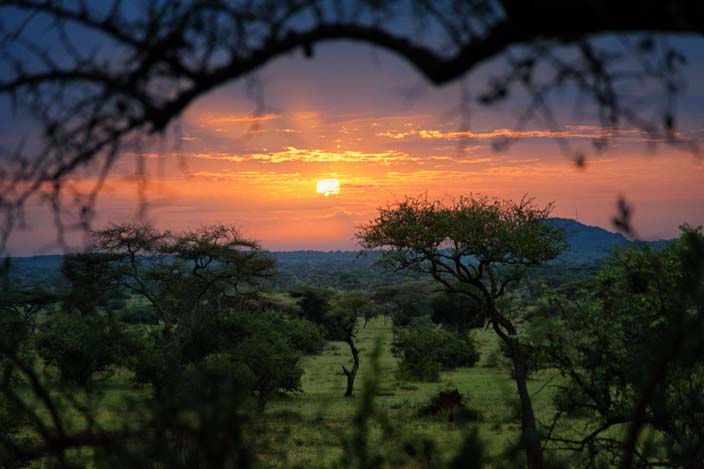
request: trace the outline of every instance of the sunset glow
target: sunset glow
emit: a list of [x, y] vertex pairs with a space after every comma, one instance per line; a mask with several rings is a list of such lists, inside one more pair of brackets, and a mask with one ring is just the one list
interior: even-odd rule
[[[703, 160], [653, 140], [636, 129], [626, 127], [610, 132], [614, 142], [604, 153], [594, 154], [594, 141], [604, 134], [599, 124], [564, 119], [556, 129], [535, 125], [514, 131], [515, 115], [510, 110], [474, 113], [470, 129], [462, 128], [460, 115], [447, 112], [458, 102], [459, 87], [436, 88], [414, 101], [412, 105], [394, 89], [410, 71], [395, 63], [382, 81], [372, 62], [359, 59], [354, 70], [333, 67], [336, 59], [322, 48], [314, 64], [327, 70], [327, 82], [311, 71], [300, 75], [291, 72], [293, 60], [281, 62], [287, 80], [274, 73], [267, 90], [265, 112], [253, 112], [253, 104], [236, 85], [218, 90], [186, 109], [177, 132], [154, 140], [141, 154], [126, 154], [115, 166], [99, 195], [95, 225], [134, 220], [140, 206], [140, 190], [146, 199], [145, 219], [161, 228], [180, 229], [216, 222], [234, 223], [268, 249], [355, 249], [354, 228], [374, 218], [377, 208], [402, 200], [406, 196], [454, 197], [474, 192], [516, 200], [528, 194], [541, 204], [555, 202], [554, 216], [575, 218], [584, 223], [610, 229], [618, 198], [623, 195], [634, 207], [634, 222], [640, 236], [650, 239], [676, 237], [678, 224], [704, 224], [704, 191], [700, 188], [704, 175]], [[37, 229], [51, 214], [49, 206], [39, 204], [26, 214], [31, 237], [19, 230], [9, 242], [13, 253], [27, 255], [57, 251], [54, 231]], [[584, 168], [578, 168], [555, 139], [589, 155]], [[71, 184], [87, 192], [97, 180], [87, 174]], [[141, 186], [135, 175], [139, 161], [143, 161], [147, 184]], [[70, 240], [78, 246], [84, 241], [80, 233]], [[496, 147], [510, 140], [511, 145]]]
[[340, 184], [338, 180], [333, 178], [334, 179], [324, 179], [317, 181], [316, 187], [317, 193], [321, 194], [327, 197], [331, 195], [338, 195], [340, 192]]

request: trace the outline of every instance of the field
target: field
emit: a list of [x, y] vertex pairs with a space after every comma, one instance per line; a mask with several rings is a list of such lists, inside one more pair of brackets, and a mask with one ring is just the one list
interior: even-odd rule
[[[391, 352], [392, 334], [391, 321], [385, 318], [376, 318], [359, 331], [358, 342], [361, 352], [361, 368], [357, 379], [355, 397], [344, 398], [345, 378], [340, 366], [350, 361], [349, 349], [344, 342], [330, 342], [322, 354], [305, 358], [302, 392], [273, 401], [267, 406], [266, 417], [269, 433], [275, 435], [269, 459], [272, 463], [305, 467], [326, 467], [340, 458], [342, 438], [350, 431], [352, 421], [359, 405], [362, 384], [369, 374], [371, 355], [377, 341], [381, 344], [379, 387], [373, 403], [379, 413], [386, 416], [404, 432], [431, 438], [445, 457], [451, 457], [459, 447], [466, 431], [473, 426], [477, 426], [489, 458], [496, 457], [510, 449], [519, 436], [520, 426], [515, 388], [508, 365], [498, 351], [498, 339], [491, 330], [474, 330], [482, 354], [478, 366], [458, 369], [443, 373], [439, 382], [410, 382], [399, 379], [396, 359]], [[434, 416], [419, 416], [419, 410], [439, 389], [456, 388], [469, 399], [467, 405], [479, 413], [478, 418], [471, 421], [449, 421], [447, 413]], [[544, 374], [532, 380], [530, 386], [537, 415], [546, 418], [551, 415], [551, 385], [555, 379], [554, 374]]]

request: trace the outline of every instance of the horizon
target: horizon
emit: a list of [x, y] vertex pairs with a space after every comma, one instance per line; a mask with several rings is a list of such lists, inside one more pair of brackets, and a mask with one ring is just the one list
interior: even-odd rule
[[[624, 239], [630, 242], [654, 242], [652, 243], [674, 241], [678, 237], [648, 239], [632, 238], [626, 236], [617, 230], [605, 228], [600, 226], [587, 224], [580, 221], [574, 218], [564, 217], [549, 217], [548, 219], [568, 220], [579, 224], [587, 228], [594, 228], [602, 230], [610, 234], [620, 236]], [[358, 248], [340, 249], [318, 249], [314, 248], [286, 249], [269, 249], [265, 246], [262, 246], [262, 252], [275, 253], [293, 253], [300, 252], [321, 253], [325, 254], [332, 253], [359, 253], [364, 251]], [[56, 252], [22, 255], [11, 255], [6, 257], [13, 259], [22, 259], [40, 257], [57, 257], [64, 256], [67, 252]], [[378, 252], [382, 250], [375, 250], [371, 252]]]
[[[676, 237], [680, 224], [704, 225], [703, 159], [627, 126], [608, 131], [613, 139], [605, 151], [596, 144], [606, 131], [595, 116], [582, 115], [571, 92], [551, 103], [559, 126], [536, 122], [522, 128], [516, 112], [524, 106], [528, 96], [517, 94], [508, 101], [489, 108], [465, 104], [463, 96], [477, 93], [498, 68], [492, 62], [480, 68], [469, 81], [460, 80], [436, 89], [426, 83], [401, 59], [370, 47], [346, 43], [321, 44], [309, 60], [297, 51], [264, 67], [255, 83], [233, 83], [220, 87], [192, 104], [166, 135], [140, 140], [141, 151], [123, 150], [98, 195], [93, 229], [111, 222], [148, 221], [157, 227], [177, 230], [215, 223], [232, 223], [269, 250], [352, 249], [354, 227], [373, 219], [378, 207], [424, 193], [436, 199], [474, 193], [515, 200], [527, 194], [541, 205], [556, 202], [552, 216], [573, 218], [578, 211], [580, 222], [611, 230], [617, 202], [622, 195], [633, 208], [633, 224], [639, 237], [646, 240]], [[16, 228], [6, 245], [9, 255], [29, 255], [60, 251], [49, 201], [34, 198], [25, 205], [26, 229]], [[9, 99], [0, 100], [0, 144], [9, 150], [34, 134], [37, 124], [23, 112], [12, 113]], [[694, 138], [704, 135], [704, 93], [690, 88], [678, 102], [678, 132]], [[691, 84], [704, 78], [704, 51], [692, 40], [677, 38], [672, 43], [686, 51], [690, 62], [684, 77]], [[96, 185], [99, 168], [91, 166], [69, 177], [63, 203], [75, 212], [72, 190], [84, 194]], [[338, 193], [318, 193], [315, 186], [322, 180], [339, 180]], [[66, 244], [79, 248], [86, 241], [80, 232], [67, 233]], [[67, 228], [78, 223], [76, 213], [62, 213]], [[586, 166], [577, 166], [572, 154], [586, 154]]]

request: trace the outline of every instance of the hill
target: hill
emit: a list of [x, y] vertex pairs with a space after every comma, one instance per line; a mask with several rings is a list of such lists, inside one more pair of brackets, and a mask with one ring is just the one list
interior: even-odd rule
[[573, 219], [561, 218], [551, 218], [546, 221], [551, 226], [562, 228], [566, 232], [568, 248], [559, 259], [560, 262], [575, 263], [580, 264], [597, 262], [607, 257], [616, 249], [626, 247], [634, 243], [651, 245], [649, 246], [656, 248], [669, 244], [672, 240], [644, 241], [632, 241], [621, 234], [609, 231], [600, 227], [585, 225]]

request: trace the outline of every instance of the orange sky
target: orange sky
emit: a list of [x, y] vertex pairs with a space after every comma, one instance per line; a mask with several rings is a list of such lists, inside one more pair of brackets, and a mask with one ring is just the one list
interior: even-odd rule
[[[554, 215], [574, 218], [578, 210], [580, 221], [609, 228], [619, 194], [635, 206], [634, 225], [643, 238], [675, 237], [679, 223], [704, 224], [704, 162], [685, 152], [661, 144], [651, 153], [644, 137], [635, 130], [622, 130], [606, 153], [596, 156], [592, 143], [600, 128], [567, 118], [558, 129], [544, 129], [536, 125], [523, 132], [513, 132], [517, 104], [489, 112], [472, 111], [470, 126], [454, 109], [458, 94], [457, 86], [430, 91], [412, 102], [399, 95], [397, 84], [407, 71], [403, 65], [359, 62], [359, 83], [351, 85], [346, 61], [336, 69], [324, 56], [318, 65], [329, 71], [325, 79], [297, 72], [298, 62], [285, 63], [271, 70], [265, 105], [255, 104], [237, 86], [227, 87], [196, 103], [182, 118], [176, 131], [144, 147], [149, 177], [147, 219], [158, 226], [176, 229], [216, 222], [233, 223], [269, 249], [353, 249], [354, 227], [373, 218], [376, 208], [409, 195], [427, 194], [432, 197], [451, 197], [472, 192], [516, 199], [527, 193], [541, 203], [556, 202]], [[120, 160], [100, 196], [96, 226], [133, 219], [137, 210], [134, 170], [138, 156], [129, 153]], [[47, 224], [47, 207], [30, 206], [27, 213], [28, 231], [18, 231], [9, 242], [10, 253], [18, 255], [56, 252], [55, 231]], [[573, 149], [583, 149], [590, 155], [585, 169], [578, 169], [555, 142], [559, 137]], [[315, 193], [317, 180], [336, 177], [341, 183], [340, 195], [327, 197]], [[506, 136], [520, 138], [505, 151], [497, 152], [492, 145]], [[84, 188], [92, 179], [88, 174], [80, 183]], [[74, 237], [70, 241], [78, 247], [82, 238]]]
[[[700, 184], [704, 175], [704, 165], [690, 155], [664, 147], [655, 153], [643, 155], [643, 144], [637, 135], [627, 135], [605, 155], [590, 158], [585, 169], [578, 169], [542, 131], [526, 134], [506, 152], [497, 152], [490, 146], [496, 134], [506, 133], [501, 129], [478, 130], [462, 147], [450, 130], [434, 125], [435, 115], [390, 116], [329, 122], [319, 112], [307, 111], [262, 116], [254, 129], [247, 113], [218, 114], [195, 108], [184, 120], [185, 131], [179, 143], [164, 141], [159, 152], [145, 153], [150, 176], [147, 197], [150, 203], [148, 219], [157, 225], [176, 229], [216, 222], [234, 223], [269, 249], [353, 249], [354, 227], [374, 217], [376, 207], [413, 195], [427, 193], [432, 197], [449, 197], [475, 192], [516, 199], [527, 193], [542, 203], [556, 202], [555, 216], [574, 217], [578, 210], [580, 222], [608, 227], [618, 195], [623, 194], [635, 205], [635, 225], [643, 236], [651, 238], [674, 236], [679, 222], [701, 223], [704, 195]], [[101, 194], [99, 225], [108, 221], [129, 221], [136, 211], [136, 186], [131, 175], [136, 156], [127, 155]], [[595, 128], [567, 128], [559, 134], [576, 145], [585, 144], [594, 134]], [[342, 193], [327, 198], [315, 192], [316, 181], [325, 178], [338, 178]], [[52, 232], [45, 230], [45, 242], [50, 244]], [[229, 148], [242, 148], [238, 151], [225, 151]]]

